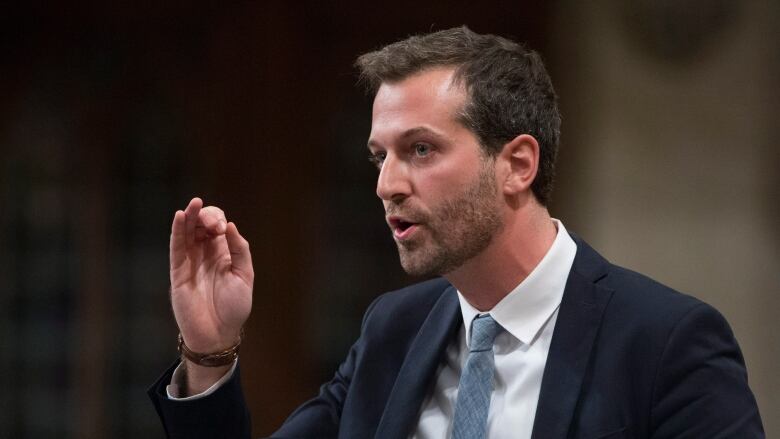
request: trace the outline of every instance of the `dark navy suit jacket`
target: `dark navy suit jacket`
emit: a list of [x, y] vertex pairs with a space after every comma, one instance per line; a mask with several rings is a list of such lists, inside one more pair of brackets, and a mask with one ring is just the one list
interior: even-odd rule
[[[756, 402], [748, 386], [743, 358], [727, 322], [714, 308], [694, 298], [680, 294], [641, 275], [610, 264], [585, 243], [574, 236], [578, 248], [561, 303], [542, 382], [533, 431], [533, 439], [594, 438], [763, 438], [764, 434]], [[360, 336], [330, 382], [321, 387], [319, 395], [295, 410], [273, 437], [305, 438], [406, 439], [416, 426], [422, 403], [435, 381], [437, 367], [463, 321], [455, 289], [443, 279], [435, 279], [379, 296], [365, 313]], [[172, 366], [149, 391], [169, 438], [250, 438], [250, 422], [240, 385], [240, 372], [209, 397], [187, 402], [169, 401], [164, 388], [171, 381]]]

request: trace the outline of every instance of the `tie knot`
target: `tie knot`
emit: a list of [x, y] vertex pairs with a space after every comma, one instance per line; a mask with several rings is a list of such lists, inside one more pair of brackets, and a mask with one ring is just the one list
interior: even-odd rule
[[470, 352], [480, 351], [484, 351], [492, 349], [494, 340], [501, 328], [501, 326], [488, 314], [477, 317], [472, 320], [472, 324], [470, 342]]

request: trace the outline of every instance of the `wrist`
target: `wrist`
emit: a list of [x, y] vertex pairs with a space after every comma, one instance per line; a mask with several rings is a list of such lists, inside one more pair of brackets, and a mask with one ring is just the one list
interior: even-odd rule
[[225, 365], [214, 367], [201, 366], [182, 357], [182, 364], [184, 367], [183, 382], [179, 383], [181, 391], [184, 391], [182, 397], [198, 395], [205, 392], [226, 375], [233, 367], [233, 363]]
[[180, 384], [180, 388], [189, 396], [196, 395], [204, 392], [220, 380], [231, 368], [237, 359], [243, 331], [241, 333], [233, 345], [225, 349], [219, 351], [207, 353], [195, 352], [187, 346], [181, 333], [178, 336], [178, 348], [184, 368], [184, 372], [183, 383]]
[[181, 333], [178, 336], [178, 350], [182, 357], [195, 365], [207, 367], [219, 367], [232, 364], [237, 358], [243, 335], [243, 329], [233, 345], [224, 349], [207, 353], [198, 352], [194, 351], [187, 346]]

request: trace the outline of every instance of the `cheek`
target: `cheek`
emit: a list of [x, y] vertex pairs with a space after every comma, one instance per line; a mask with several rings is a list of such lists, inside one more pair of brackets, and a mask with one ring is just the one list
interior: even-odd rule
[[416, 177], [415, 184], [418, 193], [420, 197], [434, 203], [439, 200], [446, 200], [456, 196], [469, 187], [479, 178], [479, 170], [472, 162], [470, 165], [458, 166], [444, 166], [422, 170]]

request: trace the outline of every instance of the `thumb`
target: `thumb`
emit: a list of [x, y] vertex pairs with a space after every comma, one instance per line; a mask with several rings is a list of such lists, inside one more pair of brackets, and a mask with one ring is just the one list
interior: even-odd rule
[[251, 286], [253, 282], [254, 275], [249, 244], [239, 233], [235, 224], [231, 222], [227, 224], [225, 235], [231, 257], [232, 272], [241, 277]]

